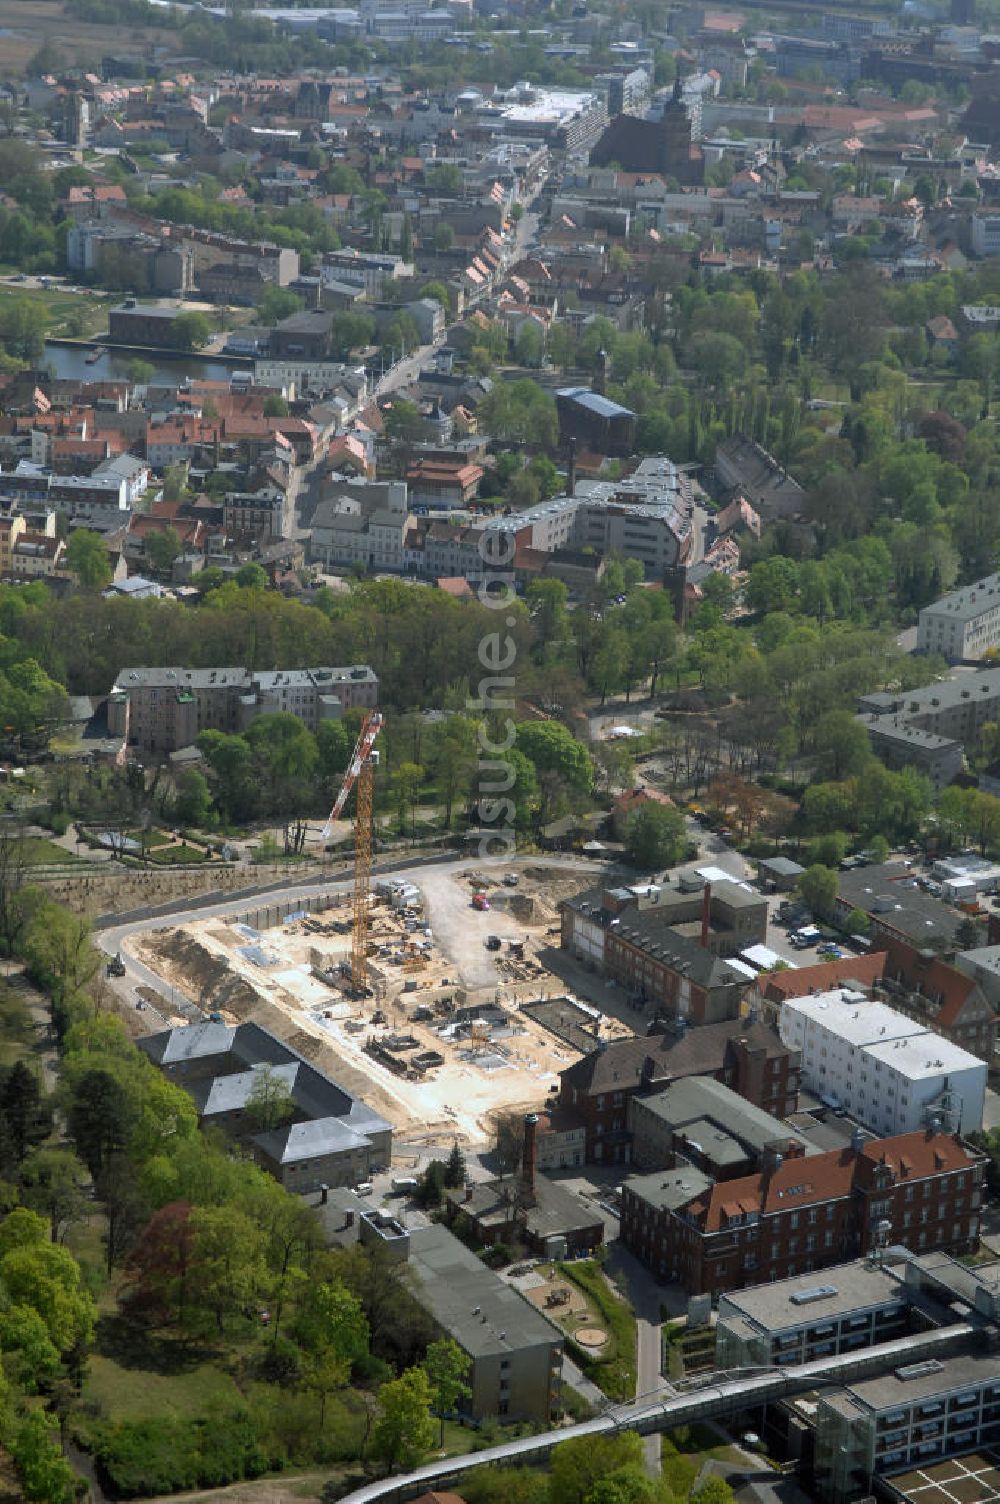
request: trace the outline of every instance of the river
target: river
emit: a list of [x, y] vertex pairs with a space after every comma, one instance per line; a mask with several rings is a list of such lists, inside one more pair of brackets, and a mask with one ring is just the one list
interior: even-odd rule
[[195, 357], [158, 358], [152, 353], [123, 350], [106, 350], [94, 363], [88, 363], [86, 357], [93, 352], [89, 347], [46, 342], [43, 363], [59, 379], [79, 379], [91, 381], [127, 378], [129, 363], [140, 358], [154, 369], [153, 380], [158, 384], [176, 384], [185, 378], [229, 381], [234, 370], [253, 371], [246, 362], [234, 364], [216, 359]]

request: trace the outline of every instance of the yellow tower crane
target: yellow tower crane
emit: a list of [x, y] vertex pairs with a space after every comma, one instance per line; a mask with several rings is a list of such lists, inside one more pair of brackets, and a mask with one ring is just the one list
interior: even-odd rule
[[357, 794], [354, 827], [355, 860], [354, 865], [351, 979], [353, 990], [362, 996], [367, 986], [367, 958], [371, 865], [372, 861], [374, 772], [379, 760], [379, 753], [373, 746], [383, 724], [383, 716], [377, 709], [366, 714], [342, 784], [322, 833], [323, 840], [328, 841], [333, 823], [340, 817], [352, 789], [356, 784]]

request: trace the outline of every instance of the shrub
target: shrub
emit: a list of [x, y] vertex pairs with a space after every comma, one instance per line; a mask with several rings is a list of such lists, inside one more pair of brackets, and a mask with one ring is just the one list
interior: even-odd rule
[[125, 1498], [199, 1487], [213, 1487], [258, 1476], [272, 1464], [259, 1445], [249, 1412], [243, 1409], [186, 1420], [177, 1417], [100, 1426], [94, 1432], [94, 1451], [100, 1470], [113, 1492]]

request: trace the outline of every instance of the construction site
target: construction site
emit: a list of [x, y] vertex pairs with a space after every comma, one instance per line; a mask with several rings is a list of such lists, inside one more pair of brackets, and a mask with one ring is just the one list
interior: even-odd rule
[[282, 903], [149, 932], [134, 942], [133, 955], [168, 984], [173, 996], [226, 1023], [266, 1022], [393, 1123], [397, 1142], [417, 1144], [448, 1134], [473, 1147], [489, 1140], [493, 1113], [538, 1108], [557, 1085], [558, 1073], [598, 1040], [628, 1034], [627, 1026], [564, 994], [563, 984], [544, 965], [537, 954], [552, 942], [559, 898], [582, 887], [587, 875], [531, 866], [490, 874], [429, 868], [417, 883], [398, 876], [374, 881], [366, 901], [364, 985], [355, 983], [356, 911], [353, 892], [326, 894], [289, 913]]
[[588, 884], [589, 874], [539, 866], [481, 872], [469, 867], [424, 867], [418, 873], [372, 878], [373, 790], [382, 715], [369, 710], [324, 830], [324, 840], [356, 792], [354, 878], [346, 892], [334, 885], [297, 905], [274, 898], [259, 907], [147, 932], [126, 949], [167, 984], [178, 1012], [235, 1025], [251, 1019], [270, 1028], [392, 1123], [397, 1143], [431, 1141], [446, 1135], [475, 1147], [491, 1139], [494, 1114], [537, 1109], [557, 1087], [559, 1072], [599, 1040], [630, 1033], [624, 1024], [575, 999], [564, 997], [555, 1012], [544, 1008], [565, 990], [539, 957], [559, 934], [558, 902]]

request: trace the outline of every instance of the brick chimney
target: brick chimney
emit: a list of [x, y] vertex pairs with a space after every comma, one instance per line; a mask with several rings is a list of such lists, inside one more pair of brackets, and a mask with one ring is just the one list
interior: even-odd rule
[[576, 472], [576, 462], [577, 440], [575, 435], [571, 435], [568, 440], [568, 452], [566, 486], [566, 494], [570, 497], [575, 496]]
[[522, 1165], [522, 1177], [526, 1188], [530, 1195], [534, 1197], [536, 1186], [537, 1141], [537, 1131], [538, 1117], [537, 1113], [527, 1113], [524, 1120], [524, 1141]]
[[702, 948], [709, 949], [710, 916], [711, 892], [711, 883], [706, 883], [703, 890], [700, 943]]

